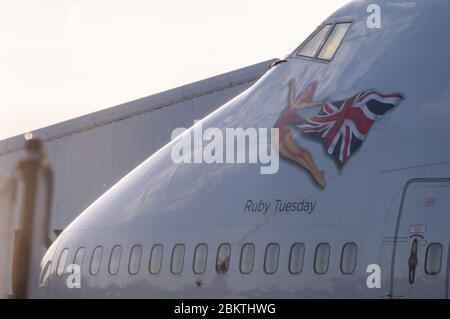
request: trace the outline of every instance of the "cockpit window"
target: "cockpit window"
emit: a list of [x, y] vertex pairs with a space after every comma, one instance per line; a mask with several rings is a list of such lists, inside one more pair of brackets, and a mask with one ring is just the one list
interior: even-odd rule
[[337, 23], [334, 27], [329, 36], [325, 44], [322, 48], [318, 56], [319, 59], [327, 60], [331, 60], [336, 52], [344, 37], [350, 27], [351, 23]]
[[315, 57], [318, 51], [324, 42], [327, 35], [331, 27], [331, 24], [327, 24], [319, 28], [316, 32], [302, 47], [297, 54], [301, 56], [311, 57]]
[[341, 22], [333, 24], [326, 24], [318, 28], [308, 40], [302, 45], [297, 53], [298, 56], [302, 56], [324, 61], [329, 61], [333, 58], [344, 38], [351, 25], [351, 22]]

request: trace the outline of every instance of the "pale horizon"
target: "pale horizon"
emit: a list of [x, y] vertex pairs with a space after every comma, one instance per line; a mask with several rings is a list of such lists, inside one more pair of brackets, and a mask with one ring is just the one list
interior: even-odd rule
[[5, 48], [0, 54], [0, 84], [3, 89], [0, 98], [0, 140], [124, 103], [274, 58], [282, 58], [293, 50], [328, 16], [349, 0], [321, 0], [313, 2], [289, 0], [270, 1], [254, 0], [239, 1], [235, 0], [223, 1], [192, 0], [188, 2], [154, 0], [150, 1], [64, 0], [45, 0], [37, 2], [21, 0], [2, 0], [0, 4], [0, 32]]

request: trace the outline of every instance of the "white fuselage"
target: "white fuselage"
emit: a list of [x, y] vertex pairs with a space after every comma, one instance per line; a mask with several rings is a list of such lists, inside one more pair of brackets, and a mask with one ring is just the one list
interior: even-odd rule
[[[374, 1], [355, 1], [328, 18], [323, 25], [347, 22], [352, 24], [331, 61], [298, 56], [297, 50], [282, 63], [274, 67], [251, 88], [201, 121], [204, 128], [272, 128], [287, 104], [290, 80], [296, 79], [296, 92], [302, 92], [313, 82], [317, 83], [314, 101], [343, 101], [362, 91], [373, 89], [386, 94], [400, 92], [405, 99], [375, 122], [360, 147], [341, 169], [319, 141], [302, 139], [302, 147], [308, 149], [318, 167], [325, 172], [326, 186], [321, 187], [303, 167], [281, 156], [277, 174], [262, 175], [258, 164], [175, 164], [170, 155], [176, 140], [164, 147], [138, 167], [92, 205], [71, 224], [51, 247], [42, 261], [42, 296], [56, 297], [195, 298], [384, 298], [429, 297], [448, 298], [450, 233], [450, 160], [450, 2], [442, 0], [406, 2], [399, 1], [379, 2], [382, 9], [382, 28], [368, 29], [366, 7]], [[63, 266], [73, 263], [78, 248], [84, 248], [81, 266], [81, 288], [68, 289], [66, 272], [57, 274], [60, 257], [67, 248]], [[368, 286], [368, 265], [380, 265], [380, 288]], [[412, 255], [417, 256], [417, 264], [412, 267], [408, 264]], [[151, 263], [151, 256], [157, 260], [162, 256], [160, 266]]]

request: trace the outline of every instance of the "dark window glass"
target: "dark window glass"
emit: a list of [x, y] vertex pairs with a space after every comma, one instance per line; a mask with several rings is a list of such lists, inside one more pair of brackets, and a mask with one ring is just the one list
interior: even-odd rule
[[149, 270], [151, 274], [157, 274], [160, 272], [162, 263], [163, 253], [163, 247], [161, 244], [158, 244], [154, 245], [151, 251], [150, 258]]
[[96, 275], [99, 273], [101, 263], [103, 247], [101, 246], [97, 246], [94, 250], [91, 258], [90, 269], [90, 274], [95, 276]]
[[341, 257], [341, 272], [344, 274], [352, 274], [354, 271], [356, 267], [357, 255], [357, 247], [355, 243], [346, 243], [343, 247]]
[[68, 248], [65, 248], [60, 255], [59, 262], [58, 260], [57, 270], [56, 272], [57, 276], [62, 276], [65, 270], [66, 262], [67, 262], [68, 254], [69, 253]]
[[330, 30], [331, 26], [332, 25], [328, 24], [323, 26], [301, 47], [302, 48], [298, 51], [298, 55], [303, 56], [310, 57], [314, 57], [324, 42], [329, 30]]
[[140, 269], [140, 264], [142, 253], [142, 246], [140, 245], [134, 245], [130, 253], [129, 264], [129, 273], [133, 275], [138, 273]]
[[280, 247], [279, 245], [275, 243], [270, 243], [266, 248], [264, 266], [264, 271], [268, 274], [272, 274], [276, 272], [278, 267], [278, 263]]
[[290, 273], [294, 274], [298, 274], [302, 272], [303, 268], [303, 263], [305, 248], [303, 243], [296, 243], [294, 244], [293, 244], [290, 250], [289, 265], [289, 269]]
[[50, 275], [51, 263], [52, 262], [48, 261], [45, 266], [41, 272], [39, 280], [39, 287], [43, 288], [48, 286], [48, 280]]
[[185, 246], [182, 244], [179, 244], [175, 245], [172, 252], [171, 267], [171, 272], [174, 274], [180, 274], [182, 271], [183, 267], [185, 250]]
[[85, 250], [85, 248], [84, 247], [79, 247], [74, 257], [74, 259], [73, 264], [78, 265], [81, 269], [84, 258]]
[[216, 269], [217, 273], [223, 274], [227, 272], [229, 269], [230, 264], [231, 248], [230, 244], [221, 244], [218, 249], [217, 257], [216, 262]]
[[200, 244], [195, 248], [194, 259], [193, 270], [195, 274], [201, 274], [205, 272], [207, 260], [207, 256], [208, 248], [206, 244]]
[[243, 246], [241, 251], [240, 268], [241, 273], [246, 274], [248, 274], [252, 272], [254, 263], [255, 251], [255, 245], [250, 243], [248, 243]]
[[321, 50], [318, 56], [319, 59], [331, 60], [335, 54], [347, 32], [350, 27], [351, 23], [337, 23], [334, 27], [327, 40], [325, 44]]
[[425, 270], [426, 274], [431, 275], [437, 275], [439, 274], [441, 270], [442, 258], [442, 253], [443, 249], [441, 244], [437, 243], [431, 243], [427, 248], [426, 255]]
[[323, 274], [327, 273], [329, 265], [330, 249], [330, 245], [327, 243], [320, 243], [316, 248], [314, 264], [314, 269], [317, 274]]
[[115, 245], [111, 251], [111, 253], [109, 263], [108, 270], [110, 274], [114, 275], [118, 273], [120, 268], [120, 263], [122, 252], [122, 246], [118, 245]]

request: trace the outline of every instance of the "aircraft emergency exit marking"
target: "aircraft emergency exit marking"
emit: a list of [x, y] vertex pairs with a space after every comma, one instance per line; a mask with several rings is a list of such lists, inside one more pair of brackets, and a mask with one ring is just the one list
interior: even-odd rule
[[299, 200], [290, 201], [279, 199], [274, 200], [267, 200], [269, 201], [261, 200], [247, 200], [244, 205], [244, 213], [251, 213], [266, 214], [270, 212], [277, 213], [303, 213], [312, 214], [317, 204], [317, 201], [309, 201], [305, 199]]

